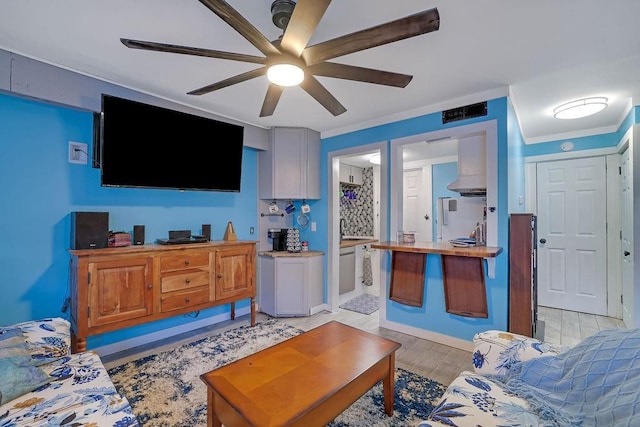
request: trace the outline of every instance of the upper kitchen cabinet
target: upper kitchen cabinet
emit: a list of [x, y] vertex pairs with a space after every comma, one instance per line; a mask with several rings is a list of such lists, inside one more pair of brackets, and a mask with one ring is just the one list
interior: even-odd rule
[[258, 157], [259, 173], [259, 198], [264, 199], [320, 199], [320, 136], [319, 132], [306, 128], [282, 127], [271, 128], [269, 150], [260, 152]]
[[340, 163], [340, 167], [339, 176], [340, 182], [342, 183], [360, 186], [363, 184], [363, 168], [351, 165]]

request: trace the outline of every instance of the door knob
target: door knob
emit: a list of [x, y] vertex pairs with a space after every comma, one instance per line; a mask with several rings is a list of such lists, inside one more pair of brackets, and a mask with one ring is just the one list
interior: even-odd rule
[[430, 218], [428, 214], [425, 214], [424, 217], [425, 220], [429, 220]]
[[545, 244], [546, 243], [546, 239], [542, 238], [541, 237], [540, 242], [541, 244]]
[[624, 252], [624, 256], [629, 256], [630, 254], [630, 252], [625, 250]]

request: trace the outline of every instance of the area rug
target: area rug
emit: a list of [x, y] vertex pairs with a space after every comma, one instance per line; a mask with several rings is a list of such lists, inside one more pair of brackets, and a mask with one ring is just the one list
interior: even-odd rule
[[371, 314], [379, 309], [379, 297], [374, 295], [368, 294], [362, 294], [340, 305], [339, 307], [348, 310], [364, 314]]
[[[206, 426], [206, 387], [199, 377], [204, 373], [304, 332], [276, 319], [256, 323], [255, 327], [243, 326], [202, 339], [168, 351], [148, 356], [110, 369], [109, 373], [114, 384], [120, 393], [127, 397], [141, 425], [154, 427], [177, 426]], [[427, 417], [445, 390], [444, 385], [403, 369], [395, 369], [395, 410], [392, 417], [387, 417], [384, 411], [384, 403], [381, 383], [375, 386], [329, 425], [333, 427], [358, 426], [400, 426], [415, 425], [418, 421]]]

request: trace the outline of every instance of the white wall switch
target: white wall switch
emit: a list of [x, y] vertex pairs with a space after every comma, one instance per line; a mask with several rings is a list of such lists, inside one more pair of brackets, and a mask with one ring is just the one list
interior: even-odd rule
[[316, 231], [316, 222], [311, 222], [311, 231], [314, 232]]

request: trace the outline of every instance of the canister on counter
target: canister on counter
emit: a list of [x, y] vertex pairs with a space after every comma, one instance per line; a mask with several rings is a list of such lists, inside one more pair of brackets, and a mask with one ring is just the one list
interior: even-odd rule
[[304, 252], [308, 251], [308, 241], [302, 241], [301, 244], [301, 251]]

